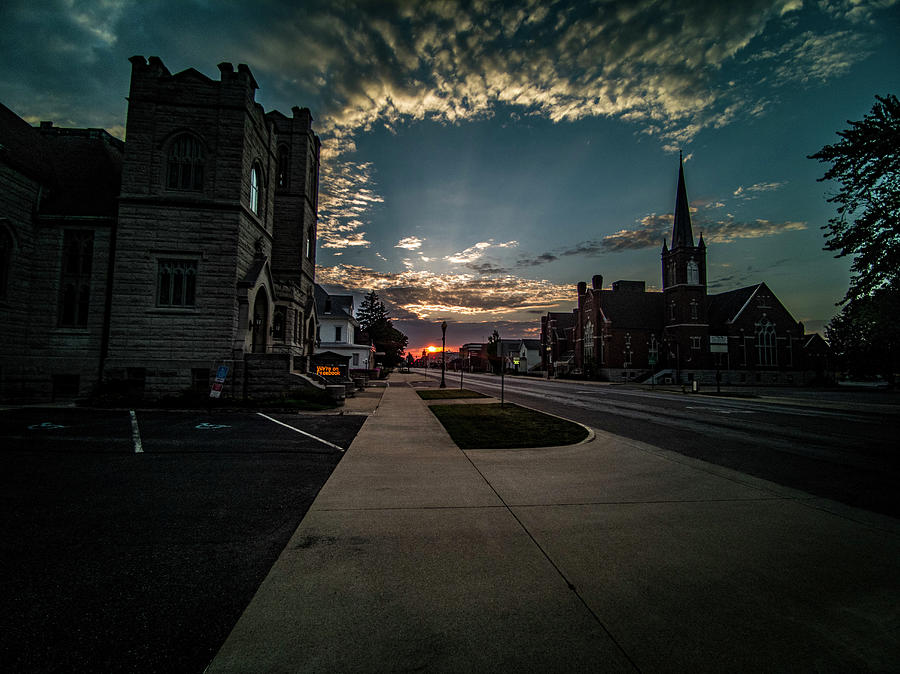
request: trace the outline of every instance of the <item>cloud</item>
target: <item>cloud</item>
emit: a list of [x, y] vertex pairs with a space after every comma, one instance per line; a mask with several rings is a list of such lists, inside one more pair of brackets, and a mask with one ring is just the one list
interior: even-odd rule
[[366, 224], [365, 217], [379, 204], [383, 203], [384, 199], [374, 191], [373, 167], [370, 162], [361, 163], [332, 158], [332, 161], [323, 161], [321, 165], [319, 207], [318, 241], [321, 248], [340, 249], [351, 247], [367, 247], [371, 245], [363, 229]]
[[462, 251], [445, 256], [443, 259], [454, 264], [464, 264], [469, 265], [482, 257], [486, 253], [489, 248], [509, 248], [518, 246], [518, 242], [514, 240], [502, 243], [495, 244], [493, 239], [488, 239], [487, 241], [479, 242], [468, 248]]
[[[612, 1], [599, 5], [560, 1], [550, 10], [543, 0], [528, 0], [513, 4], [492, 0], [435, 0], [412, 3], [371, 3], [353, 6], [321, 0], [293, 9], [282, 7], [276, 20], [264, 25], [253, 43], [253, 63], [282, 80], [283, 87], [314, 84], [325, 136], [343, 140], [379, 124], [392, 128], [405, 122], [428, 119], [452, 124], [492, 116], [499, 105], [513, 108], [513, 112], [541, 115], [557, 123], [595, 117], [617, 117], [634, 122], [643, 130], [675, 146], [689, 142], [699, 130], [758, 106], [756, 98], [718, 81], [719, 72], [768, 27], [801, 7], [797, 0], [753, 0], [725, 5], [711, 0], [669, 5], [663, 13], [655, 2]], [[303, 49], [296, 49], [298, 31], [304, 36]]]
[[758, 194], [777, 190], [788, 183], [785, 181], [774, 181], [757, 183], [747, 187], [740, 186], [733, 191], [732, 196], [745, 199], [752, 199], [757, 198]]
[[420, 248], [424, 240], [414, 236], [402, 238], [394, 247], [397, 248], [401, 248], [410, 250], [414, 250]]
[[400, 272], [380, 272], [364, 266], [343, 264], [330, 267], [318, 267], [317, 282], [341, 287], [375, 289], [388, 306], [420, 319], [428, 319], [436, 316], [481, 317], [517, 315], [530, 310], [547, 309], [561, 302], [572, 301], [573, 289], [570, 285], [556, 284], [546, 280], [526, 279], [510, 275], [485, 278], [472, 274], [437, 273], [409, 268]]

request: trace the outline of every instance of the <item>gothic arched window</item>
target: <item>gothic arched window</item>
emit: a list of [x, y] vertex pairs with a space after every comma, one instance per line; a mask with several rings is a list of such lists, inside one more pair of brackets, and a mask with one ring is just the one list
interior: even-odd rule
[[290, 157], [288, 146], [283, 145], [278, 148], [277, 173], [277, 188], [285, 188], [289, 187], [289, 179]]
[[594, 327], [592, 322], [589, 320], [584, 324], [583, 345], [583, 355], [586, 365], [588, 360], [592, 360], [594, 355]]
[[253, 213], [259, 214], [260, 178], [260, 170], [258, 165], [254, 163], [250, 173], [250, 208]]
[[756, 324], [757, 360], [757, 364], [763, 366], [772, 366], [777, 365], [777, 356], [775, 327], [773, 323], [764, 319]]
[[694, 260], [690, 260], [687, 264], [687, 283], [691, 285], [699, 285], [700, 281], [699, 276], [699, 268], [697, 264]]
[[171, 142], [167, 157], [167, 185], [168, 189], [199, 191], [203, 190], [205, 157], [202, 145], [198, 139], [189, 133], [182, 133]]
[[61, 269], [61, 294], [59, 324], [63, 327], [83, 327], [87, 325], [90, 293], [94, 235], [93, 231], [64, 230], [63, 255]]

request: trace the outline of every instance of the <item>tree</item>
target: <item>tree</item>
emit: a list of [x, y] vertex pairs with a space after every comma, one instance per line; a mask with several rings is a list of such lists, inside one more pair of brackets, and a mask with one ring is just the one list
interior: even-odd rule
[[871, 296], [846, 303], [839, 314], [832, 319], [825, 331], [836, 366], [854, 378], [862, 378], [881, 373], [890, 381], [892, 373], [896, 371], [897, 346], [900, 342], [900, 325], [895, 321], [900, 312], [900, 294], [880, 291]]
[[375, 291], [371, 290], [365, 297], [358, 310], [356, 316], [362, 330], [367, 333], [378, 351], [384, 353], [383, 364], [387, 367], [393, 367], [401, 362], [403, 353], [408, 343], [408, 337], [398, 330], [394, 328], [386, 307]]
[[364, 331], [368, 332], [373, 325], [386, 322], [391, 323], [386, 306], [379, 298], [375, 291], [371, 290], [364, 298], [357, 311], [356, 317], [360, 324], [360, 328]]
[[883, 97], [876, 96], [877, 102], [861, 122], [848, 121], [850, 128], [838, 132], [841, 141], [833, 145], [828, 145], [809, 158], [833, 164], [819, 181], [836, 181], [841, 188], [827, 201], [837, 204], [837, 216], [830, 219], [826, 227], [826, 250], [837, 251], [836, 257], [854, 256], [850, 286], [843, 302], [865, 298], [879, 290], [900, 291], [900, 102], [894, 94]]
[[880, 371], [892, 382], [900, 352], [900, 329], [896, 323], [900, 304], [900, 102], [895, 95], [876, 96], [877, 102], [861, 122], [848, 121], [849, 128], [839, 132], [840, 142], [827, 146], [809, 158], [833, 164], [819, 181], [829, 180], [838, 182], [839, 191], [827, 200], [837, 205], [837, 214], [822, 228], [827, 230], [825, 250], [836, 251], [836, 257], [853, 256], [850, 285], [841, 303], [845, 306], [826, 328], [826, 335], [836, 358], [843, 368], [855, 375], [865, 375]]
[[487, 350], [488, 358], [492, 372], [496, 374], [500, 373], [500, 355], [501, 350], [500, 345], [500, 337], [498, 331], [495, 329], [489, 337]]

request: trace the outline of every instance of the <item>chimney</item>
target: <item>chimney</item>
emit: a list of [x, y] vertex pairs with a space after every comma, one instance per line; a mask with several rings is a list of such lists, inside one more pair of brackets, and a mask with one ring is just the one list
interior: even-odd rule
[[602, 275], [594, 275], [592, 278], [592, 288], [596, 290], [602, 290], [603, 280]]

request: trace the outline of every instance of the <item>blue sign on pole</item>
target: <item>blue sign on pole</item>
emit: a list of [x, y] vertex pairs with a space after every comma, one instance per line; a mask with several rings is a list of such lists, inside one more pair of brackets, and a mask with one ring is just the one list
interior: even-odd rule
[[216, 377], [216, 381], [223, 382], [225, 381], [229, 368], [223, 365], [218, 367]]

